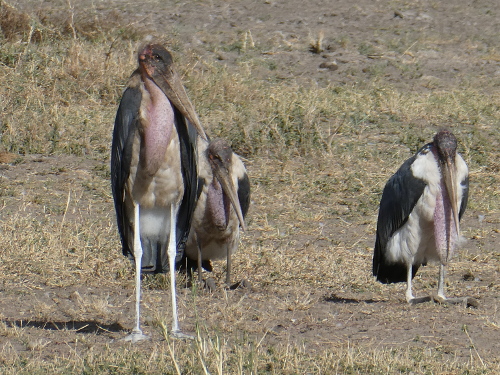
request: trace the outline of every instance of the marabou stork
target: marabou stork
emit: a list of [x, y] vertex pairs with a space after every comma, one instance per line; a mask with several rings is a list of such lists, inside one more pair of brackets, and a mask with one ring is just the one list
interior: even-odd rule
[[232, 150], [226, 141], [222, 139], [216, 139], [209, 142], [200, 139], [198, 143], [200, 191], [190, 233], [186, 245], [186, 256], [193, 261], [197, 261], [198, 277], [201, 283], [201, 276], [202, 262], [205, 269], [211, 270], [210, 260], [227, 258], [226, 284], [230, 285], [231, 263], [231, 257], [238, 246], [240, 235], [240, 227], [245, 230], [244, 218], [248, 210], [250, 201], [250, 186], [249, 179], [242, 161]]
[[178, 75], [173, 68], [172, 55], [159, 44], [147, 44], [140, 47], [138, 55], [139, 68], [134, 71], [124, 92], [116, 115], [111, 152], [111, 171], [112, 189], [123, 254], [135, 259], [136, 283], [136, 315], [135, 328], [126, 339], [134, 342], [146, 338], [140, 327], [141, 272], [148, 273], [170, 272], [173, 324], [172, 335], [183, 336], [178, 325], [175, 283], [175, 265], [182, 257], [196, 203], [198, 178], [197, 173], [197, 137], [207, 138], [203, 129]]
[[466, 301], [464, 298], [446, 298], [444, 291], [445, 268], [458, 244], [460, 233], [459, 221], [463, 215], [467, 205], [469, 184], [467, 165], [457, 151], [457, 140], [450, 131], [444, 130], [437, 133], [432, 142], [424, 146], [412, 157], [405, 161], [399, 169], [388, 181], [384, 189], [380, 204], [373, 261], [373, 275], [382, 283], [407, 282], [406, 301], [412, 304], [431, 300], [430, 297], [415, 298], [412, 293], [412, 279], [420, 266], [434, 260], [440, 262], [437, 301], [454, 303]]

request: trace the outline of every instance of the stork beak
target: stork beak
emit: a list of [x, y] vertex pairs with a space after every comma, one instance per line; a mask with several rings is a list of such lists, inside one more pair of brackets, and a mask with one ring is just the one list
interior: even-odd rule
[[154, 82], [158, 85], [175, 107], [179, 109], [184, 117], [195, 126], [198, 133], [204, 140], [208, 140], [207, 136], [203, 128], [191, 102], [188, 97], [180, 78], [174, 70], [170, 68], [166, 73], [161, 73], [159, 74], [162, 79], [158, 79], [154, 74], [153, 77]]
[[242, 229], [245, 232], [246, 228], [241, 208], [236, 189], [234, 185], [230, 174], [228, 170], [224, 167], [220, 168], [220, 167], [215, 169], [214, 173], [215, 173], [217, 179], [221, 185], [224, 192], [228, 197], [236, 213]]
[[458, 198], [456, 182], [456, 167], [450, 158], [446, 158], [446, 160], [443, 166], [444, 183], [451, 203], [452, 212], [455, 224], [457, 235], [460, 235], [459, 226], [458, 208], [457, 206], [458, 202]]

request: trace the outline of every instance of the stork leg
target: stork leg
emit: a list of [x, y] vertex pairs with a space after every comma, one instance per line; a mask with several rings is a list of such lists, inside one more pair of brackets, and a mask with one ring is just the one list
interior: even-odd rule
[[142, 256], [143, 252], [142, 247], [140, 236], [140, 218], [139, 220], [140, 207], [138, 203], [134, 202], [134, 241], [133, 245], [134, 249], [134, 256], [136, 271], [135, 279], [136, 299], [135, 303], [136, 311], [136, 317], [135, 326], [131, 333], [123, 339], [126, 341], [131, 341], [134, 343], [141, 340], [148, 339], [149, 337], [143, 334], [142, 330], [140, 328], [140, 312], [141, 290], [141, 276]]
[[170, 212], [170, 230], [168, 248], [169, 267], [170, 277], [171, 290], [172, 308], [172, 336], [178, 338], [193, 338], [192, 336], [182, 333], [179, 328], [177, 312], [176, 289], [175, 257], [176, 257], [177, 244], [176, 237], [176, 221], [175, 208], [172, 202]]
[[176, 297], [175, 270], [176, 243], [176, 219], [175, 215], [174, 204], [171, 204], [170, 213], [170, 230], [168, 248], [169, 267], [170, 277], [171, 290], [172, 308], [172, 317], [173, 321], [172, 326], [172, 332], [174, 335], [178, 332], [180, 332], [178, 322]]
[[475, 298], [469, 297], [461, 297], [449, 298], [445, 296], [444, 289], [444, 281], [446, 273], [445, 270], [445, 266], [442, 264], [440, 264], [439, 276], [438, 285], [438, 292], [436, 298], [435, 296], [435, 301], [440, 303], [455, 304], [462, 304], [465, 306], [479, 307], [479, 302]]
[[231, 284], [232, 261], [232, 254], [230, 246], [228, 244], [227, 249], [227, 258], [226, 283], [228, 289], [234, 290], [240, 288], [250, 288], [251, 285], [249, 281], [245, 279], [238, 281], [232, 285]]
[[411, 304], [414, 299], [414, 297], [412, 293], [412, 267], [411, 263], [410, 263], [407, 268], [407, 279], [406, 298], [407, 302]]
[[197, 233], [194, 234], [197, 246], [197, 257], [198, 277], [198, 281], [201, 286], [202, 282], [202, 254], [201, 245], [196, 234]]
[[440, 303], [458, 304], [462, 303], [466, 304], [468, 300], [468, 297], [458, 298], [447, 298], [444, 291], [444, 281], [446, 272], [445, 271], [445, 266], [442, 264], [440, 264], [439, 274], [438, 285], [438, 292], [436, 297], [435, 298], [436, 301]]
[[438, 295], [437, 293], [438, 298], [443, 299], [441, 300], [445, 300], [448, 298], [445, 296], [444, 289], [445, 267], [443, 264], [442, 264], [440, 264], [439, 274], [438, 285]]
[[232, 258], [231, 249], [229, 245], [225, 247], [227, 247], [227, 261], [226, 280], [226, 284], [229, 288], [230, 284], [230, 279], [232, 264]]
[[[202, 247], [201, 243], [195, 233], [195, 237], [197, 245], [198, 256], [197, 260], [198, 274], [198, 280], [201, 286], [202, 284], [203, 286], [202, 273]], [[210, 291], [215, 291], [216, 287], [216, 286], [215, 282], [213, 278], [209, 277], [205, 282], [205, 283], [204, 287]]]
[[413, 277], [412, 270], [412, 263], [410, 263], [408, 267], [407, 278], [407, 282], [406, 299], [408, 303], [413, 305], [415, 304], [432, 301], [432, 299], [430, 296], [420, 297], [414, 297], [412, 293], [412, 275]]

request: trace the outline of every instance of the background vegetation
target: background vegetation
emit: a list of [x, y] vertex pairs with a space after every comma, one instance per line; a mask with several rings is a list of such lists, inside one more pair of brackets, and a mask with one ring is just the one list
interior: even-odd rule
[[[109, 153], [114, 115], [129, 74], [136, 68], [136, 46], [149, 33], [114, 8], [75, 12], [70, 2], [53, 7], [36, 2], [14, 6], [2, 1], [0, 5], [0, 146], [2, 166], [0, 173], [0, 297], [10, 304], [0, 315], [0, 372], [4, 374], [71, 373], [184, 373], [372, 373], [479, 374], [500, 372], [499, 355], [485, 356], [489, 340], [479, 343], [469, 333], [467, 324], [474, 324], [477, 331], [486, 330], [491, 340], [499, 331], [498, 303], [500, 255], [498, 250], [500, 143], [500, 97], [497, 77], [467, 77], [441, 90], [431, 78], [420, 91], [393, 84], [384, 78], [389, 70], [396, 70], [403, 80], [420, 74], [418, 64], [375, 60], [363, 77], [348, 84], [319, 83], [302, 76], [284, 78], [280, 62], [265, 59], [269, 51], [322, 50], [328, 42], [315, 34], [307, 41], [273, 44], [272, 39], [258, 39], [246, 31], [234, 34], [224, 46], [211, 42], [208, 30], [202, 46], [185, 46], [173, 26], [168, 40], [190, 96], [209, 134], [231, 140], [234, 150], [245, 158], [252, 181], [252, 207], [235, 268], [238, 276], [252, 279], [252, 292], [219, 290], [213, 295], [194, 289], [181, 288], [182, 324], [197, 335], [193, 342], [172, 341], [167, 334], [169, 320], [166, 281], [161, 276], [146, 280], [145, 310], [152, 341], [141, 346], [112, 343], [133, 321], [123, 311], [131, 311], [132, 275], [128, 261], [120, 256], [109, 184]], [[488, 309], [450, 311], [440, 306], [408, 307], [398, 298], [386, 313], [374, 303], [404, 295], [401, 288], [376, 284], [369, 273], [379, 195], [388, 177], [441, 127], [449, 127], [456, 135], [471, 175], [471, 200], [463, 236], [474, 243], [459, 254], [449, 273], [457, 272], [449, 293], [489, 297]], [[376, 335], [364, 341], [354, 333], [341, 339], [334, 334], [340, 323], [326, 324], [321, 340], [300, 326], [283, 341], [279, 321], [263, 329], [276, 316], [294, 313], [312, 326], [326, 301], [345, 302], [339, 309], [348, 327], [349, 316], [378, 315], [387, 325], [417, 312], [423, 321], [443, 313], [462, 321], [461, 346], [449, 338], [430, 340], [411, 333], [413, 345], [382, 344], [384, 339]], [[334, 43], [368, 57], [378, 52], [370, 43], [355, 44], [346, 37], [337, 36]], [[402, 35], [383, 46], [402, 56], [417, 35]], [[436, 269], [425, 270], [416, 283], [421, 292], [434, 290]], [[472, 284], [464, 291], [462, 273], [484, 274], [489, 282]], [[498, 54], [493, 48], [481, 52], [485, 60], [498, 64]], [[217, 263], [216, 278], [223, 276], [223, 263]], [[222, 58], [200, 58], [200, 50]], [[357, 301], [359, 311], [350, 311], [350, 301]], [[225, 65], [224, 54], [237, 57]], [[86, 323], [74, 329], [67, 323]], [[350, 75], [362, 74], [353, 67]]]

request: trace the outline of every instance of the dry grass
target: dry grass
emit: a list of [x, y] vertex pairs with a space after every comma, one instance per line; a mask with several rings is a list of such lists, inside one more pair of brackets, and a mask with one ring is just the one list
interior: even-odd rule
[[[118, 15], [99, 18], [95, 9], [85, 17], [67, 5], [51, 10], [40, 8], [36, 16], [1, 2], [2, 48], [0, 52], [0, 150], [11, 164], [0, 170], [0, 294], [9, 314], [0, 320], [0, 373], [5, 374], [131, 374], [161, 373], [378, 374], [486, 374], [500, 371], [499, 355], [488, 355], [483, 335], [499, 335], [498, 305], [500, 258], [496, 247], [500, 217], [498, 190], [500, 94], [484, 94], [479, 86], [425, 93], [400, 90], [377, 79], [352, 86], [319, 86], [292, 80], [280, 82], [255, 79], [253, 73], [262, 67], [258, 40], [248, 31], [237, 37], [245, 62], [236, 70], [212, 60], [199, 61], [196, 50], [184, 49], [179, 41], [171, 40], [190, 96], [210, 134], [230, 139], [236, 151], [245, 156], [252, 181], [252, 204], [246, 232], [234, 264], [235, 277], [252, 279], [251, 290], [207, 292], [180, 288], [180, 323], [197, 337], [192, 342], [169, 339], [167, 281], [160, 276], [147, 281], [144, 302], [146, 329], [154, 339], [136, 346], [116, 340], [123, 335], [119, 328], [132, 326], [133, 282], [129, 261], [120, 256], [109, 184], [108, 162], [112, 123], [123, 85], [135, 66], [136, 40], [145, 32], [127, 23], [127, 34], [118, 25]], [[450, 294], [460, 295], [466, 284], [471, 295], [485, 296], [487, 309], [455, 310], [433, 305], [410, 308], [397, 299], [403, 296], [402, 287], [376, 285], [369, 274], [377, 205], [385, 181], [398, 165], [443, 126], [450, 126], [461, 142], [460, 147], [471, 171], [471, 199], [464, 234], [469, 244], [450, 267]], [[428, 268], [414, 282], [420, 294], [435, 291], [436, 268]], [[375, 330], [392, 324], [393, 330], [408, 327], [386, 341]], [[466, 283], [460, 278], [465, 269], [492, 282]], [[430, 335], [420, 336], [418, 329], [431, 323], [451, 330], [446, 334], [433, 328]], [[214, 278], [224, 280], [223, 262], [216, 262]], [[323, 34], [312, 45], [321, 50]], [[477, 215], [486, 215], [482, 222], [475, 220]]]

